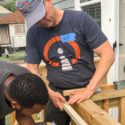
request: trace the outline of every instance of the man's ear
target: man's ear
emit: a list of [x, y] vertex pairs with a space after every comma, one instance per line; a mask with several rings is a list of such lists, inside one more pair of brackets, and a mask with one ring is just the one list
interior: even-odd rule
[[11, 107], [16, 110], [20, 110], [21, 108], [21, 106], [14, 100], [12, 100], [11, 103]]

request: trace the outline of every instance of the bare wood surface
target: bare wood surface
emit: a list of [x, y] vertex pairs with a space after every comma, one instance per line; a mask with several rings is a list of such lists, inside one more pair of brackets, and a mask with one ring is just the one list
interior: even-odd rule
[[122, 125], [125, 125], [125, 97], [123, 97], [120, 99], [119, 108], [119, 120]]
[[77, 125], [88, 125], [78, 114], [70, 105], [63, 103], [63, 107], [64, 109], [69, 115], [76, 124]]
[[91, 99], [94, 101], [102, 100], [115, 98], [122, 97], [124, 97], [125, 95], [125, 89], [120, 89], [122, 90], [107, 90], [94, 94]]
[[110, 90], [115, 89], [115, 87], [113, 83], [109, 84], [104, 84], [100, 85], [101, 90]]
[[71, 120], [71, 125], [77, 125], [72, 119]]
[[[105, 90], [98, 92], [93, 95], [91, 99], [94, 101], [97, 101], [102, 100], [115, 98], [120, 97], [124, 97], [125, 95], [125, 89], [115, 90], [111, 89], [109, 90]], [[63, 95], [66, 96], [70, 96], [72, 92], [78, 91], [82, 91], [85, 89], [83, 88], [79, 88], [81, 89], [76, 89], [63, 91]]]
[[104, 100], [103, 106], [104, 112], [105, 110], [108, 114], [109, 110], [109, 100], [107, 98], [106, 100]]
[[88, 124], [89, 125], [122, 125], [115, 120], [107, 113], [98, 106], [91, 100], [89, 100], [91, 99], [87, 100], [79, 104], [75, 105], [73, 105], [73, 107], [79, 114]]
[[[103, 84], [98, 87], [102, 90], [114, 90], [115, 88], [114, 84], [113, 83], [111, 84]], [[85, 88], [79, 88], [75, 89], [67, 90], [63, 91], [63, 95], [65, 96], [69, 96], [72, 92], [83, 91], [84, 91]]]
[[[114, 99], [110, 99], [108, 100], [109, 108], [111, 108], [118, 107], [119, 105], [119, 100], [121, 99], [117, 98], [112, 98]], [[100, 101], [95, 101], [96, 104], [102, 108], [104, 108], [104, 100], [98, 100]]]

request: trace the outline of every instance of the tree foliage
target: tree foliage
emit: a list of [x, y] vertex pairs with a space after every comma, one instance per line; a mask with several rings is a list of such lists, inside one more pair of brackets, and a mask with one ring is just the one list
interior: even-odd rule
[[15, 0], [13, 0], [13, 1], [2, 4], [1, 5], [9, 10], [13, 12], [16, 11], [15, 2]]

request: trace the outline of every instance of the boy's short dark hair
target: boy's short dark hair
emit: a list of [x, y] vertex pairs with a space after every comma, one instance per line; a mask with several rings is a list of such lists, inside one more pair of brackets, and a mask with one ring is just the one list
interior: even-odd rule
[[29, 108], [33, 106], [34, 104], [38, 104], [45, 105], [48, 101], [48, 92], [46, 87], [42, 79], [36, 75], [30, 73], [27, 73], [20, 75], [15, 78], [10, 84], [8, 88], [8, 92], [11, 98], [18, 102], [22, 107]]

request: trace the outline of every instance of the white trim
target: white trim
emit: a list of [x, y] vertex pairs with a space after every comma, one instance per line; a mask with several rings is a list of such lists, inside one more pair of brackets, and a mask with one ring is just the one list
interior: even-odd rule
[[115, 0], [115, 11], [114, 9], [115, 13], [115, 39], [117, 42], [117, 46], [115, 50], [115, 54], [116, 58], [114, 64], [115, 69], [114, 76], [114, 80], [117, 81], [119, 80], [119, 74], [118, 76], [119, 72], [119, 21], [120, 20], [119, 17], [120, 19], [119, 14], [120, 7], [119, 9], [120, 5], [120, 1], [119, 0]]
[[81, 7], [86, 6], [92, 5], [97, 3], [101, 3], [101, 0], [94, 0], [90, 1], [81, 3], [80, 4]]
[[74, 4], [75, 10], [77, 10], [81, 11], [80, 2], [80, 0], [74, 0]]

